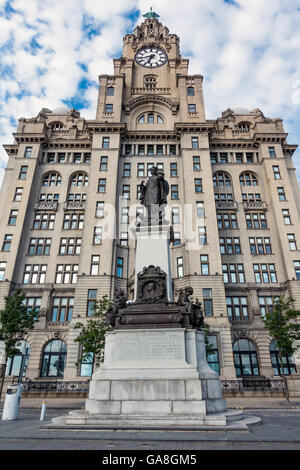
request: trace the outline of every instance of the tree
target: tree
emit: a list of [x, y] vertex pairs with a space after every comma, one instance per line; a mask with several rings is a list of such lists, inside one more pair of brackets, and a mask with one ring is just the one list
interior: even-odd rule
[[300, 319], [300, 310], [295, 310], [293, 307], [294, 299], [289, 296], [286, 299], [282, 296], [275, 300], [273, 310], [265, 315], [263, 322], [270, 335], [276, 342], [278, 349], [278, 354], [280, 365], [280, 374], [283, 378], [286, 398], [289, 403], [289, 396], [286, 376], [284, 370], [283, 356], [290, 355], [294, 352], [293, 351], [292, 345], [295, 340], [300, 340], [300, 322], [296, 322]]
[[33, 330], [35, 323], [38, 319], [38, 312], [34, 310], [28, 310], [24, 303], [25, 295], [20, 289], [16, 289], [10, 296], [5, 297], [5, 308], [0, 311], [0, 341], [2, 341], [5, 347], [5, 363], [1, 365], [1, 373], [0, 396], [1, 397], [5, 374], [7, 358], [12, 358], [15, 353], [16, 355], [19, 351], [17, 347], [20, 340], [22, 340], [29, 331]]
[[105, 314], [112, 303], [105, 294], [102, 298], [95, 302], [94, 313], [93, 317], [89, 319], [85, 325], [78, 321], [73, 328], [81, 330], [79, 336], [74, 341], [79, 343], [82, 347], [82, 353], [81, 360], [89, 360], [92, 356], [93, 360], [93, 370], [95, 365], [98, 366], [103, 362], [104, 358], [105, 334], [111, 327], [106, 321]]

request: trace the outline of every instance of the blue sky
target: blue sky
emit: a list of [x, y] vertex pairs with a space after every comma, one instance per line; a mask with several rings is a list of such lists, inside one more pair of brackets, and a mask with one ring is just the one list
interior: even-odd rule
[[[201, 73], [204, 77], [204, 93], [207, 119], [216, 119], [226, 108], [245, 107], [249, 109], [260, 108], [266, 117], [282, 117], [290, 144], [300, 143], [300, 9], [299, 0], [187, 0], [183, 2], [178, 0], [111, 0], [107, 2], [100, 0], [49, 0], [45, 3], [38, 0], [0, 0], [0, 144], [13, 143], [12, 133], [16, 128], [18, 117], [35, 117], [44, 106], [50, 109], [63, 105], [80, 110], [82, 116], [92, 120], [95, 116], [99, 74], [113, 74], [112, 58], [121, 56], [123, 36], [142, 20], [141, 14], [146, 13], [152, 7], [160, 16], [160, 21], [181, 38], [181, 54], [190, 59], [190, 74]], [[7, 161], [6, 153], [0, 148], [0, 184]], [[300, 181], [300, 153], [298, 149], [293, 158]]]

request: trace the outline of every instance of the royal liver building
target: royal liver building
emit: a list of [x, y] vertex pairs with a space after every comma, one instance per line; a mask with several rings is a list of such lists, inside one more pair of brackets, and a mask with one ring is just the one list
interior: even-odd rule
[[[134, 31], [124, 37], [122, 57], [113, 60], [114, 75], [99, 75], [99, 95], [95, 120], [87, 120], [75, 109], [43, 110], [34, 118], [20, 118], [13, 144], [4, 146], [9, 157], [1, 193], [0, 254], [0, 308], [4, 307], [4, 298], [19, 286], [26, 294], [26, 306], [39, 310], [39, 319], [34, 330], [21, 342], [20, 353], [8, 361], [6, 376], [18, 376], [23, 362], [25, 376], [32, 380], [56, 379], [79, 381], [91, 377], [92, 363], [81, 361], [80, 346], [73, 340], [79, 333], [73, 328], [77, 321], [85, 322], [92, 315], [95, 301], [106, 294], [112, 299], [121, 288], [130, 300], [135, 298], [135, 255], [136, 241], [133, 235], [137, 217], [146, 209], [141, 203], [141, 193], [154, 165], [168, 183], [169, 189], [164, 217], [172, 227], [170, 266], [172, 298], [177, 300], [179, 290], [188, 286], [193, 287], [193, 298], [201, 301], [205, 314], [205, 322], [211, 326], [211, 342], [215, 352], [208, 357], [209, 365], [225, 379], [244, 377], [275, 377], [279, 371], [277, 347], [263, 327], [262, 318], [279, 295], [294, 296], [296, 308], [300, 308], [300, 194], [292, 159], [296, 146], [288, 144], [281, 119], [266, 118], [260, 110], [227, 109], [216, 120], [206, 120], [201, 75], [189, 75], [189, 60], [180, 56], [179, 38], [159, 22], [158, 15], [151, 11]], [[286, 373], [295, 371], [291, 359], [286, 357]]]

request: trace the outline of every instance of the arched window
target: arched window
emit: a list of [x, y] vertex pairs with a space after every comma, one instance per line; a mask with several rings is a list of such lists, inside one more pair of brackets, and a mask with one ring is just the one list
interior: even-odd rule
[[256, 175], [252, 172], [243, 172], [240, 176], [240, 185], [243, 186], [258, 186], [258, 180]]
[[58, 131], [63, 129], [63, 127], [64, 127], [62, 122], [55, 122], [51, 124], [51, 130], [54, 131]]
[[194, 96], [195, 94], [195, 92], [194, 87], [188, 87], [187, 90], [187, 95], [190, 96]]
[[15, 347], [20, 351], [12, 357], [7, 360], [6, 372], [5, 375], [10, 376], [18, 376], [22, 373], [23, 378], [26, 374], [26, 371], [30, 354], [30, 345], [26, 341], [22, 340]]
[[70, 179], [70, 186], [72, 187], [76, 186], [78, 187], [83, 186], [87, 186], [88, 184], [88, 174], [84, 172], [77, 172], [73, 174]]
[[107, 96], [114, 96], [114, 87], [107, 87]]
[[148, 112], [150, 113], [140, 115], [138, 118], [137, 123], [140, 124], [148, 123], [149, 124], [158, 123], [162, 123], [164, 122], [163, 118], [160, 114], [152, 112]]
[[41, 373], [41, 377], [63, 377], [66, 360], [67, 353], [67, 349], [66, 345], [63, 341], [59, 340], [51, 340], [45, 347], [43, 352]]
[[234, 362], [236, 370], [237, 377], [244, 376], [259, 376], [259, 371], [258, 360], [256, 350], [254, 345], [247, 339], [238, 339], [233, 346]]
[[241, 131], [248, 132], [250, 129], [250, 123], [248, 122], [240, 122], [237, 127], [239, 131]]
[[230, 187], [231, 185], [231, 180], [230, 175], [224, 172], [218, 172], [214, 174], [213, 179], [213, 185], [216, 187], [226, 187], [224, 186]]
[[62, 181], [61, 175], [57, 172], [48, 172], [43, 178], [42, 182], [42, 186], [57, 186], [61, 185], [61, 179]]
[[[279, 349], [277, 345], [275, 340], [272, 340], [269, 347], [271, 360], [274, 373], [275, 376], [281, 375], [282, 371], [282, 370], [279, 358]], [[293, 363], [292, 357], [287, 355], [284, 355], [282, 359], [283, 360], [284, 368], [284, 373], [285, 375], [289, 375], [292, 373], [296, 372], [296, 368], [294, 364]]]

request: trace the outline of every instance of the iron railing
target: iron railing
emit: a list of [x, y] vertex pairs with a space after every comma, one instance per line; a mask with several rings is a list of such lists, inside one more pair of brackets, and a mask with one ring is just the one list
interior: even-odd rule
[[89, 391], [89, 381], [58, 381], [60, 380], [54, 381], [35, 381], [27, 380], [23, 382], [24, 389], [23, 387], [23, 392], [27, 393], [38, 392], [45, 392], [66, 393], [84, 393]]
[[221, 380], [223, 392], [236, 393], [234, 392], [257, 391], [284, 392], [284, 383], [282, 379], [242, 379], [238, 380]]

